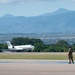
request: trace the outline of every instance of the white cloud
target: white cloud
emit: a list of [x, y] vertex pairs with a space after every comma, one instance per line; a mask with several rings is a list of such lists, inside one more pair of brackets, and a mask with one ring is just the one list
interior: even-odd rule
[[0, 3], [10, 3], [21, 2], [42, 2], [53, 1], [57, 1], [55, 0], [0, 0]]
[[0, 3], [9, 3], [22, 2], [42, 2], [55, 1], [75, 1], [75, 0], [0, 0]]
[[15, 0], [0, 0], [0, 3], [11, 3], [15, 2]]

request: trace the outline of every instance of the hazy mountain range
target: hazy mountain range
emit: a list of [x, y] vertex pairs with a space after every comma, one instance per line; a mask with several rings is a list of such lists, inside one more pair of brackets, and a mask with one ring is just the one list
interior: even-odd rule
[[0, 33], [47, 33], [58, 32], [62, 32], [66, 33], [67, 31], [67, 33], [71, 32], [75, 32], [75, 11], [66, 10], [66, 9], [61, 8], [56, 11], [51, 13], [48, 13], [41, 15], [33, 17], [29, 17], [19, 16], [14, 16], [10, 14], [7, 14], [1, 17], [0, 18]]

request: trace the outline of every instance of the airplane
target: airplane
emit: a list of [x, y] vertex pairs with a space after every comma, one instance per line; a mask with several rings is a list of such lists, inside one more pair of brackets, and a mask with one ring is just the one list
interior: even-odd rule
[[10, 41], [6, 41], [9, 51], [15, 52], [13, 51], [17, 52], [22, 51], [33, 51], [34, 50], [34, 46], [32, 45], [23, 45], [13, 46]]

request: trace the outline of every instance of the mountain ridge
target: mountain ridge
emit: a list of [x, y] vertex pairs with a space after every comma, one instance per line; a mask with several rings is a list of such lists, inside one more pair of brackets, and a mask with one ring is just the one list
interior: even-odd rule
[[[74, 29], [75, 25], [74, 27], [75, 23], [75, 20], [74, 22], [75, 18], [75, 11], [72, 11], [64, 9], [59, 9], [52, 14], [50, 13], [52, 15], [46, 15], [44, 14], [39, 16], [31, 17], [20, 16], [6, 15], [5, 18], [0, 17], [0, 32], [3, 33], [50, 33], [53, 32], [51, 33], [56, 32], [64, 32], [62, 33], [67, 32], [75, 32]], [[53, 14], [56, 12], [57, 12], [59, 13]], [[60, 12], [58, 11], [62, 11]]]
[[[62, 13], [73, 12], [71, 10], [68, 10], [63, 8], [60, 8], [50, 13], [45, 13], [45, 14], [42, 14], [42, 16], [52, 16], [52, 15], [62, 14]], [[41, 16], [41, 15], [40, 16]]]

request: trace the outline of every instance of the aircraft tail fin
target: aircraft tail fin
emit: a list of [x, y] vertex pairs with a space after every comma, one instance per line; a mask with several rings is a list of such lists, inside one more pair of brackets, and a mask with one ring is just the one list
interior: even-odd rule
[[11, 41], [6, 41], [8, 48], [12, 48], [13, 47], [11, 43], [9, 42]]

